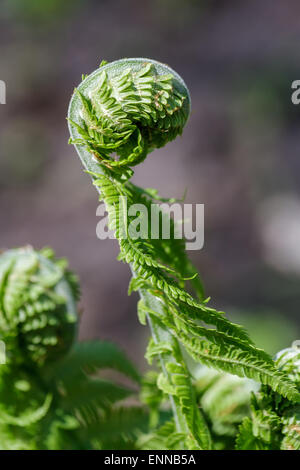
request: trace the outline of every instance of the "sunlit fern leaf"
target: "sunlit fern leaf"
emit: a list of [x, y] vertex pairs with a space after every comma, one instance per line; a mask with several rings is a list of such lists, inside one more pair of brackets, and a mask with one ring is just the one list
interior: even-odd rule
[[[257, 349], [243, 341], [238, 340], [215, 330], [210, 330], [206, 328], [199, 327], [196, 323], [194, 327], [198, 333], [198, 336], [193, 335], [193, 324], [185, 328], [182, 322], [179, 328], [168, 313], [161, 315], [153, 310], [148, 308], [149, 314], [158, 317], [172, 332], [184, 346], [193, 359], [206, 365], [242, 377], [247, 377], [270, 386], [275, 390], [290, 399], [297, 401], [299, 394], [292, 381], [289, 381], [285, 374], [274, 367], [274, 362], [264, 351]], [[213, 342], [206, 340], [213, 338]]]
[[[136, 393], [139, 374], [123, 352], [111, 343], [94, 341], [73, 345], [70, 350], [77, 323], [76, 301], [78, 293], [76, 277], [67, 270], [66, 260], [56, 260], [53, 251], [48, 248], [39, 253], [29, 246], [21, 249], [11, 250], [0, 255], [0, 338], [6, 342], [7, 362], [0, 365], [0, 449], [91, 449], [102, 448], [103, 444], [93, 436], [94, 442], [81, 436], [81, 428], [92, 423], [96, 426], [112, 411], [113, 405]], [[110, 369], [120, 373], [134, 384], [130, 387], [119, 385], [113, 381], [88, 377], [92, 374], [96, 375], [97, 369]], [[113, 438], [110, 446], [119, 445], [126, 447], [128, 440], [125, 434], [120, 433], [117, 441]], [[61, 343], [64, 347], [55, 348], [57, 343]], [[57, 341], [49, 341], [52, 335]], [[43, 345], [44, 349], [37, 349], [38, 345]]]

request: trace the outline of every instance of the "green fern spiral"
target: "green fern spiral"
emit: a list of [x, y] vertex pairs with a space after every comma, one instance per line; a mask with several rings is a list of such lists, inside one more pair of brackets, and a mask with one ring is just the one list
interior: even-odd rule
[[[134, 166], [143, 161], [151, 150], [161, 147], [181, 133], [190, 112], [190, 97], [186, 86], [178, 74], [167, 66], [149, 59], [126, 59], [104, 65], [83, 80], [71, 99], [68, 116], [71, 139], [84, 165], [107, 208], [110, 226], [119, 242], [120, 248], [119, 259], [130, 264], [133, 275], [129, 291], [138, 290], [140, 294], [139, 317], [142, 323], [149, 323], [152, 337], [147, 353], [149, 360], [158, 359], [161, 369], [157, 384], [162, 391], [169, 395], [174, 414], [177, 438], [185, 447], [206, 449], [211, 448], [211, 437], [203, 415], [198, 408], [191, 376], [182, 353], [183, 347], [195, 361], [242, 377], [246, 376], [267, 385], [291, 400], [299, 401], [299, 393], [286, 376], [275, 368], [273, 360], [263, 351], [255, 347], [242, 327], [230, 322], [223, 314], [208, 306], [203, 297], [203, 290], [195, 269], [186, 255], [184, 241], [175, 238], [154, 240], [150, 238], [138, 239], [131, 236], [128, 229], [131, 219], [128, 215], [124, 203], [125, 197], [129, 205], [138, 203], [145, 205], [150, 215], [151, 204], [161, 200], [155, 190], [147, 191], [136, 186], [130, 180]], [[185, 286], [190, 278], [197, 295], [191, 295]]]
[[38, 365], [56, 359], [66, 353], [72, 344], [76, 329], [77, 317], [76, 302], [77, 284], [76, 280], [66, 269], [65, 263], [56, 261], [52, 257], [51, 251], [38, 252], [29, 247], [5, 251], [0, 257], [0, 336], [6, 347], [7, 355], [7, 360], [16, 365], [29, 359]]

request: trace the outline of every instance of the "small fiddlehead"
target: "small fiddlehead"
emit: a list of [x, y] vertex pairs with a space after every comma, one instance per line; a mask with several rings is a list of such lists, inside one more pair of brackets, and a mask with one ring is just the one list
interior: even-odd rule
[[51, 249], [38, 252], [29, 247], [25, 247], [7, 251], [0, 255], [0, 338], [5, 342], [8, 361], [12, 360], [14, 364], [30, 360], [36, 366], [40, 366], [50, 361], [56, 360], [66, 354], [72, 344], [76, 331], [77, 320], [76, 299], [78, 295], [78, 288], [76, 279], [66, 268], [65, 260], [58, 261], [53, 259]]
[[[275, 392], [269, 390], [263, 385], [260, 390], [252, 396], [250, 417], [246, 417], [240, 427], [236, 445], [237, 449], [248, 450], [300, 450], [300, 408], [299, 404], [290, 403]], [[299, 390], [300, 388], [300, 354], [299, 341], [295, 341], [291, 347], [283, 350], [276, 354], [275, 363], [279, 370], [286, 373], [289, 378]]]
[[[71, 102], [70, 115], [72, 137], [76, 129], [75, 137], [71, 142], [82, 146], [100, 162], [108, 168], [124, 174], [124, 170], [141, 162], [153, 149], [161, 147], [181, 133], [189, 115], [190, 107], [190, 99], [186, 86], [179, 76], [165, 66], [151, 61], [142, 61], [138, 59], [129, 59], [106, 65], [88, 77], [76, 92], [76, 100]], [[80, 124], [72, 119], [75, 105], [81, 117]], [[114, 153], [118, 154], [119, 160], [112, 157]]]
[[72, 97], [68, 114], [71, 142], [76, 148], [86, 170], [90, 173], [108, 212], [110, 228], [114, 230], [120, 246], [120, 259], [130, 264], [133, 274], [129, 290], [139, 290], [141, 299], [139, 303], [139, 317], [143, 324], [149, 322], [152, 337], [147, 354], [148, 358], [159, 357], [162, 372], [158, 379], [158, 387], [169, 394], [173, 409], [178, 439], [190, 448], [211, 448], [211, 438], [203, 416], [197, 406], [191, 375], [184, 361], [181, 345], [195, 361], [241, 376], [247, 376], [265, 384], [292, 400], [299, 400], [299, 394], [291, 382], [274, 367], [272, 359], [263, 351], [255, 348], [245, 331], [225, 318], [224, 314], [208, 306], [203, 299], [201, 284], [197, 278], [192, 281], [198, 293], [198, 299], [186, 291], [184, 278], [194, 277], [195, 271], [185, 253], [183, 240], [174, 239], [138, 239], [133, 237], [129, 230], [130, 218], [126, 211], [125, 199], [129, 208], [131, 204], [141, 203], [149, 209], [152, 203], [158, 198], [155, 192], [144, 191], [129, 181], [133, 173], [132, 167], [143, 161], [149, 152], [164, 145], [182, 132], [190, 111], [190, 96], [185, 84], [178, 74], [167, 66], [148, 59], [125, 59], [108, 64], [101, 64], [100, 68], [84, 79]]
[[132, 449], [136, 432], [147, 429], [147, 411], [140, 407], [122, 406], [120, 401], [136, 393], [136, 387], [119, 385], [112, 381], [90, 376], [102, 368], [116, 370], [137, 385], [141, 377], [123, 352], [112, 343], [96, 341], [75, 342], [78, 321], [77, 304], [79, 290], [76, 276], [67, 269], [67, 263], [65, 259], [56, 260], [51, 249], [37, 251], [30, 247], [24, 247], [3, 252], [0, 256], [0, 339], [4, 342], [6, 351], [6, 362], [0, 365], [0, 450], [25, 449], [97, 449], [108, 446], [116, 447], [129, 445]]
[[55, 260], [51, 249], [46, 249], [39, 252], [29, 246], [3, 252], [0, 256], [0, 339], [5, 344], [6, 356], [5, 364], [0, 366], [0, 449], [35, 449], [42, 434], [43, 423], [51, 416], [54, 422], [53, 404], [54, 400], [53, 387], [46, 384], [43, 375], [45, 368], [50, 367], [58, 360], [62, 359], [71, 349], [75, 336], [77, 324], [77, 315], [76, 300], [78, 296], [78, 287], [76, 277], [68, 271], [65, 260]]

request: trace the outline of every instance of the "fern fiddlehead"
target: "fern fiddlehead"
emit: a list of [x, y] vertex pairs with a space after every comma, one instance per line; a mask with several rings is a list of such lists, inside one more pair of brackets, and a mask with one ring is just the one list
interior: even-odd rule
[[149, 323], [152, 335], [147, 354], [148, 358], [159, 357], [162, 372], [158, 379], [158, 387], [170, 395], [178, 437], [187, 447], [206, 449], [211, 448], [211, 438], [201, 412], [197, 407], [191, 376], [183, 357], [181, 347], [185, 349], [194, 360], [227, 372], [252, 378], [269, 386], [291, 400], [299, 400], [299, 394], [287, 377], [276, 369], [272, 360], [265, 352], [255, 347], [243, 329], [227, 320], [223, 313], [213, 309], [203, 300], [200, 282], [196, 279], [191, 280], [198, 292], [198, 299], [185, 290], [186, 277], [192, 277], [195, 272], [186, 255], [183, 242], [172, 237], [168, 240], [147, 238], [143, 239], [133, 237], [129, 230], [130, 218], [125, 209], [132, 204], [141, 203], [149, 209], [152, 203], [159, 199], [154, 191], [145, 191], [130, 182], [134, 166], [142, 162], [153, 149], [161, 147], [181, 133], [188, 118], [190, 107], [190, 97], [186, 86], [178, 74], [167, 66], [148, 59], [126, 59], [107, 64], [101, 64], [100, 68], [84, 79], [72, 97], [68, 114], [71, 142], [76, 148], [86, 170], [90, 174], [108, 211], [110, 228], [114, 230], [120, 246], [120, 259], [130, 264], [133, 274], [129, 290], [139, 290], [141, 299], [139, 303], [139, 317], [142, 323]]
[[6, 363], [0, 367], [0, 449], [19, 449], [36, 448], [36, 440], [34, 434], [41, 421], [45, 420], [51, 409], [53, 401], [53, 394], [51, 388], [46, 386], [42, 378], [42, 370], [61, 358], [70, 350], [76, 333], [77, 317], [76, 300], [78, 291], [75, 277], [67, 270], [64, 260], [58, 261], [52, 260], [52, 251], [47, 249], [42, 252], [34, 251], [31, 246], [7, 251], [0, 255], [0, 339], [4, 342], [6, 351]]

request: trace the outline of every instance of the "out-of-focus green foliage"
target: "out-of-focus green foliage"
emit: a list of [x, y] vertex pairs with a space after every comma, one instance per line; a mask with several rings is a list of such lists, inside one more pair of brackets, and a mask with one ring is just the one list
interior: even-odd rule
[[[52, 250], [34, 251], [30, 246], [5, 252], [0, 257], [0, 337], [6, 349], [6, 362], [0, 366], [0, 449], [68, 449], [133, 448], [136, 429], [147, 429], [147, 413], [142, 407], [121, 405], [123, 400], [136, 394], [136, 386], [140, 380], [139, 374], [123, 352], [111, 343], [96, 341], [76, 343], [78, 286], [76, 277], [67, 269], [66, 260], [55, 260]], [[131, 382], [130, 386], [121, 385], [114, 381], [101, 378], [96, 373], [101, 369], [110, 369], [123, 375]]]

